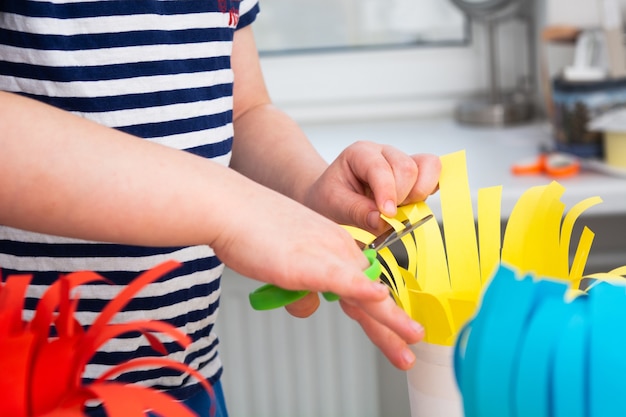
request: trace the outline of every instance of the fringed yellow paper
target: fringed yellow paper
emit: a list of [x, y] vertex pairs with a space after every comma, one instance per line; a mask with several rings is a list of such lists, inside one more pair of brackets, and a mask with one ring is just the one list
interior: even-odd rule
[[[501, 261], [526, 273], [572, 281], [572, 288], [579, 288], [594, 234], [587, 228], [583, 229], [570, 267], [570, 243], [575, 222], [584, 211], [601, 201], [600, 197], [593, 197], [576, 204], [567, 214], [565, 205], [560, 199], [566, 189], [556, 182], [528, 189], [517, 202], [507, 222], [503, 239], [501, 228], [501, 205], [502, 187], [496, 186], [478, 190], [477, 213], [475, 217], [468, 179], [465, 152], [461, 151], [441, 157], [442, 171], [439, 184], [441, 204], [441, 215], [437, 221], [429, 221], [402, 240], [408, 257], [408, 266], [401, 267], [389, 249], [379, 252], [385, 266], [383, 273], [390, 285], [395, 301], [426, 329], [425, 342], [452, 347], [461, 328], [476, 311], [484, 287]], [[393, 219], [382, 217], [396, 230], [403, 228], [403, 220], [414, 222], [433, 212], [426, 202], [421, 202], [399, 208], [397, 216]], [[356, 229], [349, 229], [358, 241], [370, 241], [372, 236]], [[614, 276], [616, 270], [608, 274]]]

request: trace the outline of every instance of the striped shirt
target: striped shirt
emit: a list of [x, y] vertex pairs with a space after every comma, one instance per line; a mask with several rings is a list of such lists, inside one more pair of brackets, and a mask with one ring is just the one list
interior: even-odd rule
[[[234, 31], [253, 22], [258, 12], [257, 0], [53, 0], [46, 1], [3, 0], [0, 4], [0, 89], [24, 95], [142, 138], [209, 158], [225, 165], [229, 163], [233, 138], [232, 107], [233, 76], [230, 59]], [[193, 339], [191, 346], [183, 350], [167, 338], [163, 339], [172, 359], [189, 364], [213, 382], [219, 379], [222, 370], [217, 351], [218, 341], [213, 331], [219, 301], [222, 264], [208, 246], [151, 248], [90, 242], [27, 232], [0, 226], [0, 267], [4, 276], [15, 273], [30, 273], [34, 275], [25, 310], [35, 309], [38, 298], [61, 273], [83, 270], [97, 271], [113, 283], [81, 286], [78, 320], [85, 325], [91, 323], [108, 301], [141, 272], [169, 259], [179, 260], [184, 265], [142, 290], [114, 320], [119, 323], [145, 318], [170, 322]], [[85, 380], [93, 380], [110, 366], [138, 356], [155, 354], [143, 336], [129, 334], [108, 342], [96, 355], [86, 369]], [[182, 400], [192, 395], [200, 388], [195, 379], [167, 369], [147, 369], [125, 373], [118, 379], [163, 389]]]

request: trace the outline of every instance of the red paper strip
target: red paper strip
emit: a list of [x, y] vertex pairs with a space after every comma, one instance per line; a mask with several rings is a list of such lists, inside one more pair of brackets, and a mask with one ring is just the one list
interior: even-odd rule
[[[49, 287], [38, 303], [33, 320], [29, 323], [23, 323], [22, 314], [26, 290], [31, 280], [30, 276], [12, 276], [0, 285], [0, 357], [0, 390], [4, 399], [0, 402], [0, 416], [23, 417], [83, 417], [86, 400], [101, 400], [109, 417], [126, 417], [145, 416], [149, 410], [163, 417], [192, 417], [193, 413], [183, 405], [164, 393], [145, 387], [110, 382], [105, 380], [135, 367], [168, 367], [193, 375], [214, 398], [213, 392], [208, 382], [196, 371], [183, 364], [159, 357], [141, 358], [115, 366], [89, 386], [81, 386], [81, 379], [85, 366], [98, 348], [113, 338], [129, 332], [141, 332], [158, 353], [167, 354], [164, 344], [152, 333], [160, 333], [168, 336], [184, 348], [191, 343], [191, 339], [173, 326], [164, 322], [143, 320], [111, 325], [110, 320], [143, 288], [180, 265], [170, 260], [142, 274], [126, 287], [107, 305], [86, 332], [74, 317], [79, 299], [71, 297], [72, 290], [81, 284], [107, 280], [92, 272], [77, 272], [62, 277]], [[50, 339], [50, 330], [54, 322], [58, 336]], [[213, 400], [211, 415], [215, 412]]]

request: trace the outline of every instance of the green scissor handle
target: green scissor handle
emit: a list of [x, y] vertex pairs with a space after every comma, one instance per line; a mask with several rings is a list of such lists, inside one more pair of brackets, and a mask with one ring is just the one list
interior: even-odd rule
[[[286, 290], [271, 284], [265, 284], [249, 294], [249, 300], [252, 307], [256, 310], [269, 310], [285, 306], [298, 300], [307, 295], [310, 292], [305, 290], [298, 291], [290, 290]], [[371, 265], [364, 271], [366, 276], [373, 281], [378, 279], [381, 273], [381, 265], [377, 258], [377, 252], [372, 249], [367, 249], [363, 252]], [[340, 297], [334, 293], [326, 292], [322, 294], [327, 301], [336, 301]]]

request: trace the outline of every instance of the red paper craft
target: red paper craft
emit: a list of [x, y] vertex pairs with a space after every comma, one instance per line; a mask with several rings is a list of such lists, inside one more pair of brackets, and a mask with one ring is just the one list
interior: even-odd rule
[[[38, 303], [33, 319], [24, 323], [22, 316], [26, 291], [32, 277], [28, 275], [12, 275], [0, 284], [0, 392], [2, 396], [0, 403], [0, 417], [84, 417], [85, 402], [99, 399], [109, 417], [127, 417], [144, 416], [149, 411], [164, 417], [194, 417], [194, 413], [166, 394], [149, 388], [109, 381], [108, 378], [132, 368], [149, 366], [168, 367], [189, 373], [198, 379], [213, 398], [212, 387], [198, 372], [181, 363], [158, 357], [139, 358], [113, 367], [92, 384], [81, 386], [81, 377], [85, 367], [98, 348], [112, 338], [131, 331], [140, 331], [155, 350], [164, 354], [166, 349], [151, 332], [165, 333], [183, 347], [189, 346], [190, 338], [167, 323], [156, 321], [134, 321], [129, 323], [111, 324], [110, 320], [145, 286], [179, 266], [177, 262], [169, 261], [141, 274], [112, 300], [107, 305], [86, 331], [74, 317], [78, 300], [71, 298], [70, 293], [76, 287], [85, 283], [106, 280], [94, 272], [76, 272], [63, 276], [49, 287]], [[53, 324], [56, 328], [57, 336], [52, 338], [48, 335]], [[214, 415], [214, 400], [210, 414]]]

